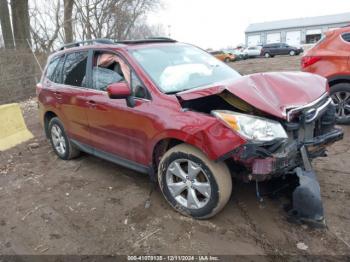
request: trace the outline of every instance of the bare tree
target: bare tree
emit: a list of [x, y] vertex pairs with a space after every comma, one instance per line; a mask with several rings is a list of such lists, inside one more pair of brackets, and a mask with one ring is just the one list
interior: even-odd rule
[[6, 0], [0, 0], [0, 22], [5, 48], [12, 48], [14, 47], [14, 43], [12, 30], [10, 18], [8, 5], [8, 1]]
[[28, 0], [11, 0], [11, 6], [12, 18], [13, 30], [15, 41], [16, 48], [28, 48], [28, 41], [30, 41], [30, 23], [29, 19]]
[[64, 42], [64, 39], [62, 29], [63, 22], [61, 18], [63, 14], [63, 7], [60, 0], [53, 0], [49, 2], [37, 0], [32, 0], [30, 9], [31, 31], [34, 49], [46, 52], [51, 52], [56, 46], [58, 42]]
[[82, 32], [82, 36], [88, 39], [95, 38], [107, 38], [118, 39], [120, 40], [129, 38], [131, 32], [139, 20], [143, 18], [149, 11], [153, 10], [159, 6], [160, 0], [75, 0], [76, 14], [76, 30]]
[[143, 39], [151, 37], [156, 37], [165, 36], [166, 34], [165, 30], [163, 25], [157, 24], [159, 25], [150, 25], [145, 22], [147, 21], [141, 20], [141, 22], [137, 23], [132, 29], [129, 34], [129, 38], [132, 39]]
[[53, 0], [49, 1], [35, 0], [30, 0], [30, 8], [31, 30], [34, 49], [49, 52], [56, 48], [63, 42], [72, 42], [74, 39], [81, 40], [97, 38], [124, 39], [135, 37], [137, 38], [160, 35], [159, 27], [148, 26], [145, 18], [150, 11], [154, 10], [158, 7], [161, 0]]
[[73, 36], [72, 17], [74, 0], [64, 0], [64, 23], [65, 41], [66, 43], [73, 42]]

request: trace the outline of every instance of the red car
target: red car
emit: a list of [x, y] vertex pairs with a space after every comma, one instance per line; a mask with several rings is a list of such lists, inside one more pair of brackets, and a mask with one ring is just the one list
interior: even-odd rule
[[331, 91], [331, 96], [337, 108], [336, 114], [338, 123], [343, 124], [350, 124], [350, 25], [345, 27], [326, 32], [324, 37], [311, 49], [303, 56], [301, 64], [302, 71], [318, 74], [327, 78]]
[[[281, 176], [291, 176], [296, 173], [299, 177], [308, 177], [312, 172], [309, 160], [325, 154], [325, 146], [342, 138], [342, 131], [334, 128], [334, 108], [328, 95], [326, 80], [322, 77], [305, 73], [270, 73], [242, 76], [225, 64], [199, 48], [164, 38], [134, 41], [112, 42], [97, 40], [67, 45], [50, 57], [41, 81], [37, 87], [40, 117], [41, 122], [56, 154], [64, 160], [73, 158], [83, 151], [149, 175], [157, 181], [167, 201], [179, 212], [197, 218], [208, 218], [219, 212], [229, 200], [232, 189], [232, 177], [246, 181], [261, 181]], [[322, 206], [317, 202], [318, 211], [310, 215], [308, 209], [295, 205], [293, 214], [319, 221], [323, 219]], [[299, 190], [312, 185], [318, 187], [317, 179], [310, 177], [311, 183], [300, 182]], [[320, 195], [313, 197], [320, 202]]]

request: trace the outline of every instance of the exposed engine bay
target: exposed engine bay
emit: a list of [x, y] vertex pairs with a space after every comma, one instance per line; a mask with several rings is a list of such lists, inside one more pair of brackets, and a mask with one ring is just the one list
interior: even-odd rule
[[246, 182], [256, 181], [258, 190], [258, 182], [269, 180], [278, 177], [289, 178], [293, 176], [298, 183], [294, 183], [291, 205], [288, 211], [289, 216], [294, 221], [303, 222], [318, 226], [325, 226], [324, 216], [319, 184], [315, 173], [312, 168], [311, 162], [314, 158], [327, 156], [327, 146], [343, 138], [343, 131], [335, 127], [335, 107], [327, 93], [311, 103], [302, 106], [286, 109], [286, 119], [280, 119], [256, 108], [225, 89], [223, 92], [190, 100], [180, 101], [184, 109], [208, 114], [212, 114], [217, 110], [231, 111], [269, 119], [279, 122], [287, 134], [286, 138], [263, 142], [250, 141], [221, 157], [217, 161], [226, 161], [231, 171], [233, 176]]

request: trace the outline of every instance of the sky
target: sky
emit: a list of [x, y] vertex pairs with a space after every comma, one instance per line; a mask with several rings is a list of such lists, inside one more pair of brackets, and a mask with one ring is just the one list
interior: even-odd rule
[[240, 44], [245, 42], [244, 31], [250, 23], [256, 23], [268, 21], [335, 14], [340, 13], [350, 12], [350, 0], [246, 0], [237, 1], [233, 0], [162, 0], [164, 6], [157, 11], [149, 15], [148, 19], [151, 24], [162, 24], [168, 35], [170, 31], [171, 37], [179, 41], [194, 44], [205, 49], [209, 48], [218, 49]]

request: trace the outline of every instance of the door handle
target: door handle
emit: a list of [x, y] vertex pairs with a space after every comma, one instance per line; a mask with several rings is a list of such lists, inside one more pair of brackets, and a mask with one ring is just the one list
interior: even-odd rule
[[96, 105], [96, 102], [92, 100], [90, 100], [86, 102], [87, 104], [93, 107], [97, 106]]
[[55, 90], [54, 95], [56, 98], [56, 99], [61, 100], [62, 98], [62, 94], [60, 92], [56, 91]]

